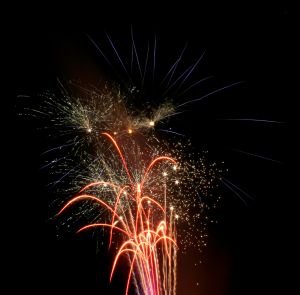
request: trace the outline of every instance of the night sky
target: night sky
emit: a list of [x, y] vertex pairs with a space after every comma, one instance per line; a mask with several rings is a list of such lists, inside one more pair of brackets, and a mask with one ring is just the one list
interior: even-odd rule
[[[212, 96], [194, 105], [174, 123], [191, 138], [196, 150], [207, 149], [214, 160], [224, 161], [229, 170], [227, 178], [248, 193], [255, 200], [246, 199], [247, 205], [225, 187], [221, 187], [222, 200], [213, 215], [219, 222], [209, 227], [208, 246], [202, 254], [202, 265], [194, 265], [194, 252], [179, 257], [178, 294], [201, 294], [214, 295], [237, 294], [270, 294], [279, 287], [283, 275], [285, 228], [283, 221], [285, 215], [284, 208], [290, 197], [287, 189], [288, 107], [291, 98], [288, 90], [289, 80], [289, 12], [284, 6], [275, 8], [230, 10], [225, 14], [211, 10], [198, 14], [194, 10], [189, 18], [184, 9], [184, 19], [170, 20], [161, 25], [154, 22], [133, 23], [137, 41], [142, 47], [156, 32], [158, 43], [158, 53], [160, 60], [158, 71], [163, 71], [169, 61], [179, 53], [187, 40], [189, 48], [187, 60], [195, 60], [205, 50], [205, 56], [197, 71], [200, 77], [213, 74], [212, 81], [204, 85], [201, 94], [213, 91], [219, 87], [238, 81], [243, 83]], [[56, 77], [66, 82], [70, 79], [93, 85], [102, 78], [103, 59], [84, 34], [89, 33], [98, 43], [104, 39], [104, 29], [120, 44], [120, 52], [130, 46], [130, 21], [103, 25], [95, 20], [91, 28], [81, 27], [78, 22], [75, 30], [69, 30], [70, 26], [34, 25], [27, 29], [20, 24], [19, 29], [10, 34], [11, 56], [13, 71], [11, 93], [13, 113], [8, 119], [14, 131], [10, 133], [8, 162], [9, 188], [5, 197], [9, 202], [9, 208], [4, 208], [7, 213], [6, 222], [10, 225], [6, 240], [9, 246], [9, 265], [10, 288], [19, 290], [25, 294], [122, 294], [123, 287], [122, 274], [118, 274], [111, 287], [108, 283], [110, 258], [106, 250], [97, 252], [95, 240], [88, 235], [80, 236], [70, 233], [59, 237], [54, 224], [49, 220], [53, 212], [48, 211], [51, 195], [47, 190], [47, 173], [38, 171], [42, 164], [41, 154], [47, 145], [42, 139], [33, 123], [17, 116], [19, 109], [17, 95], [22, 94], [34, 95], [57, 87]], [[256, 122], [224, 121], [229, 118], [254, 118], [285, 122], [281, 124]], [[273, 159], [279, 162], [267, 160], [236, 151], [240, 150]]]

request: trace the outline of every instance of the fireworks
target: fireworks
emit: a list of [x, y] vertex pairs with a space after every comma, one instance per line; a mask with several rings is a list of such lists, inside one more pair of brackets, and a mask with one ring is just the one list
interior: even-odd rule
[[[11, 94], [19, 97], [7, 99], [15, 112], [22, 113], [22, 118], [14, 118], [7, 108], [3, 108], [8, 136], [3, 136], [3, 144], [9, 147], [10, 155], [4, 154], [9, 170], [4, 170], [12, 183], [9, 187], [8, 198], [12, 204], [7, 222], [12, 224], [10, 232], [15, 238], [11, 242], [18, 270], [12, 280], [24, 281], [22, 288], [35, 290], [39, 281], [51, 293], [77, 293], [124, 294], [127, 288], [129, 294], [164, 292], [165, 288], [172, 287], [169, 293], [203, 294], [210, 289], [220, 293], [233, 289], [242, 294], [247, 284], [249, 293], [270, 288], [268, 280], [262, 287], [260, 276], [278, 274], [278, 261], [272, 253], [267, 258], [265, 248], [281, 255], [277, 229], [282, 225], [282, 208], [287, 192], [285, 161], [288, 144], [288, 114], [289, 94], [288, 59], [279, 56], [288, 56], [287, 22], [288, 12], [281, 9], [280, 18], [269, 16], [270, 22], [261, 22], [249, 29], [242, 25], [245, 34], [237, 36], [237, 31], [219, 18], [209, 22], [185, 23], [162, 25], [151, 23], [134, 25], [131, 31], [128, 25], [119, 26], [115, 17], [111, 24], [105, 24], [107, 35], [98, 23], [88, 32], [90, 39], [82, 32], [53, 32], [28, 30], [12, 36], [15, 42], [11, 42], [12, 80]], [[148, 166], [158, 157], [171, 157], [176, 163], [162, 161], [153, 166], [146, 178], [144, 187], [138, 187]], [[138, 206], [139, 210], [137, 237], [128, 217], [131, 210], [135, 219]], [[133, 184], [132, 185], [115, 144], [104, 133], [109, 134], [116, 142], [124, 158]], [[140, 206], [137, 201], [137, 192], [152, 199], [144, 199]], [[138, 244], [147, 239], [148, 225], [151, 234], [144, 248]], [[148, 277], [155, 265], [159, 266], [157, 274]], [[153, 251], [151, 247], [158, 236], [162, 237]], [[222, 159], [231, 171], [226, 174]], [[165, 219], [164, 231], [157, 229]], [[223, 23], [211, 30], [211, 23]], [[215, 210], [220, 194], [224, 198]], [[236, 88], [237, 80], [246, 81]], [[166, 207], [163, 201], [166, 188]], [[38, 133], [32, 129], [36, 126], [40, 129]], [[31, 118], [23, 119], [26, 112]], [[170, 260], [167, 253], [172, 253]]]
[[[74, 94], [63, 88], [61, 94], [44, 93], [39, 108], [35, 110], [30, 110], [31, 115], [46, 119], [50, 124], [46, 127], [47, 133], [58, 145], [43, 153], [51, 159], [43, 166], [51, 171], [54, 179], [50, 186], [61, 193], [57, 201], [60, 207], [57, 218], [76, 227], [78, 220], [84, 217], [87, 223], [76, 231], [79, 232], [101, 228], [108, 234], [110, 250], [115, 253], [110, 276], [112, 280], [120, 261], [126, 259], [128, 263], [127, 281], [124, 288], [127, 295], [132, 285], [137, 294], [176, 294], [177, 276], [177, 254], [179, 250], [183, 252], [192, 246], [200, 250], [205, 244], [207, 218], [203, 210], [210, 206], [201, 198], [210, 197], [222, 170], [214, 163], [207, 160], [205, 153], [196, 155], [191, 152], [191, 143], [185, 138], [173, 140], [177, 133], [168, 129], [161, 129], [167, 122], [169, 118], [177, 114], [177, 108], [167, 99], [155, 108], [136, 108], [131, 99], [137, 89], [133, 87], [125, 91], [118, 87], [107, 82], [101, 89], [87, 88], [72, 84]], [[53, 160], [50, 155], [55, 151], [59, 151], [61, 156]], [[168, 132], [162, 137], [160, 131]], [[186, 72], [189, 76], [192, 70]]]

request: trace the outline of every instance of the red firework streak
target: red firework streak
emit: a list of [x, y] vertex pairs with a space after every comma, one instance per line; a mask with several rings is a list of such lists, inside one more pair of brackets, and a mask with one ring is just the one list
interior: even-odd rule
[[[110, 248], [113, 238], [113, 232], [116, 231], [122, 235], [122, 243], [115, 256], [111, 270], [110, 279], [111, 281], [117, 265], [121, 257], [125, 257], [129, 262], [129, 268], [125, 294], [128, 294], [130, 283], [132, 280], [137, 292], [137, 293], [150, 295], [163, 294], [176, 294], [176, 260], [177, 250], [175, 220], [178, 216], [174, 215], [173, 207], [170, 207], [170, 211], [167, 210], [166, 187], [166, 181], [163, 190], [163, 197], [164, 203], [162, 206], [157, 199], [150, 195], [145, 195], [143, 189], [149, 178], [153, 167], [157, 165], [161, 162], [169, 162], [170, 164], [177, 165], [176, 161], [172, 158], [167, 156], [159, 156], [153, 159], [144, 172], [139, 183], [134, 182], [121, 149], [114, 138], [109, 134], [105, 132], [101, 134], [110, 140], [117, 152], [127, 175], [128, 183], [121, 186], [111, 182], [100, 181], [91, 183], [82, 188], [77, 195], [67, 202], [58, 213], [59, 215], [67, 208], [74, 203], [86, 200], [97, 203], [111, 214], [111, 223], [95, 223], [86, 225], [77, 231], [80, 232], [90, 228], [101, 227], [110, 229], [109, 246]], [[102, 186], [109, 187], [114, 191], [114, 205], [109, 204], [97, 196], [84, 193], [89, 189]]]

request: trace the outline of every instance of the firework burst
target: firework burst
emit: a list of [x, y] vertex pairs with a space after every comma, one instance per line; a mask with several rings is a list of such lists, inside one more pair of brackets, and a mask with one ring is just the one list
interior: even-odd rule
[[[58, 95], [49, 92], [42, 94], [39, 108], [27, 110], [30, 115], [45, 119], [51, 124], [43, 128], [57, 145], [45, 152], [44, 156], [49, 158], [43, 167], [49, 169], [55, 180], [49, 185], [66, 198], [58, 198], [54, 204], [61, 207], [56, 217], [74, 226], [83, 216], [88, 223], [76, 231], [79, 232], [101, 228], [108, 233], [109, 249], [115, 253], [110, 278], [111, 280], [121, 260], [125, 259], [128, 263], [128, 272], [125, 293], [127, 295], [132, 285], [138, 294], [176, 294], [177, 276], [177, 254], [179, 250], [184, 252], [192, 246], [199, 250], [205, 245], [207, 217], [204, 210], [209, 208], [209, 204], [203, 201], [203, 197], [211, 197], [223, 169], [213, 162], [208, 161], [206, 153], [193, 155], [191, 144], [185, 137], [165, 127], [170, 117], [175, 116], [181, 106], [175, 106], [170, 100], [166, 99], [156, 107], [136, 108], [131, 99], [139, 92], [136, 86], [131, 86], [124, 91], [121, 87], [107, 82], [100, 89], [83, 87], [77, 84], [71, 83], [72, 91], [68, 91], [63, 87]], [[172, 66], [166, 77], [168, 81], [168, 89], [179, 83], [179, 88], [183, 85], [203, 56], [202, 54], [197, 62], [172, 83], [172, 78], [179, 60]], [[53, 160], [51, 154], [55, 151], [59, 151], [61, 156]], [[161, 137], [161, 131], [166, 135]], [[215, 203], [219, 198], [213, 198]]]

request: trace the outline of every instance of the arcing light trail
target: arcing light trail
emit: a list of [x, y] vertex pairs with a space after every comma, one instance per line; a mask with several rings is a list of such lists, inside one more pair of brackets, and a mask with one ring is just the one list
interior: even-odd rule
[[[144, 192], [144, 185], [147, 181], [149, 174], [157, 164], [158, 166], [160, 162], [168, 162], [174, 166], [169, 168], [176, 171], [177, 163], [173, 158], [166, 156], [159, 156], [153, 159], [142, 175], [140, 183], [134, 183], [128, 169], [126, 161], [121, 149], [114, 138], [108, 133], [102, 133], [102, 135], [107, 137], [112, 143], [118, 154], [123, 167], [126, 171], [128, 183], [121, 185], [103, 181], [91, 183], [80, 190], [79, 194], [66, 203], [57, 215], [62, 214], [66, 209], [75, 203], [81, 201], [90, 201], [106, 208], [111, 214], [111, 223], [93, 223], [85, 226], [78, 230], [78, 232], [96, 227], [102, 227], [110, 229], [110, 247], [114, 236], [114, 231], [121, 233], [122, 244], [115, 256], [110, 277], [111, 280], [119, 260], [124, 256], [129, 262], [129, 268], [125, 294], [128, 294], [130, 283], [134, 275], [139, 280], [135, 280], [135, 287], [139, 294], [176, 294], [176, 261], [177, 249], [176, 220], [179, 216], [175, 214], [173, 206], [168, 207], [168, 205], [165, 187], [160, 188], [163, 194], [164, 204], [160, 204], [154, 197]], [[95, 186], [104, 187], [110, 187], [115, 193], [113, 207], [102, 200], [100, 196], [85, 194], [90, 188]]]

